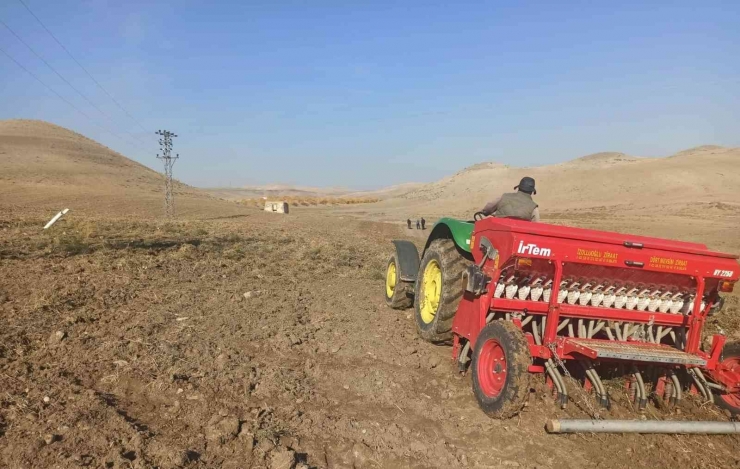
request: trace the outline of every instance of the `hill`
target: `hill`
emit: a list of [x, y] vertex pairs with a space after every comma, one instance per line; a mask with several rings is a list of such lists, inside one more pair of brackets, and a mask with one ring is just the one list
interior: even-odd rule
[[614, 164], [626, 162], [632, 162], [639, 161], [639, 158], [618, 152], [600, 152], [594, 154], [583, 156], [572, 161], [572, 163], [577, 163], [586, 164], [590, 163], [599, 165], [610, 164]]
[[[122, 216], [131, 215], [159, 216], [163, 211], [163, 175], [75, 132], [47, 122], [31, 120], [0, 120], [0, 206], [5, 210], [29, 212], [33, 211], [52, 212], [65, 207], [87, 213], [105, 213]], [[233, 210], [232, 205], [220, 202], [198, 189], [176, 182], [175, 189], [178, 214], [185, 216], [200, 213], [212, 213], [213, 209]]]
[[329, 187], [309, 187], [278, 184], [270, 185], [248, 186], [229, 188], [209, 188], [204, 190], [213, 196], [229, 200], [240, 200], [264, 197], [274, 199], [289, 197], [294, 198], [350, 198], [385, 199], [402, 195], [424, 185], [420, 183], [405, 183], [374, 190], [355, 190], [347, 188]]
[[620, 211], [638, 210], [650, 215], [652, 209], [659, 216], [668, 206], [673, 210], [690, 208], [691, 204], [707, 204], [721, 202], [731, 207], [740, 206], [740, 170], [740, 148], [705, 146], [681, 152], [665, 158], [636, 158], [620, 153], [600, 153], [558, 164], [538, 167], [520, 168], [491, 163], [477, 164], [441, 180], [423, 186], [377, 204], [376, 209], [389, 215], [412, 212], [438, 216], [445, 214], [470, 215], [495, 196], [512, 190], [523, 175], [535, 177], [538, 191], [536, 198], [543, 214], [600, 207]]

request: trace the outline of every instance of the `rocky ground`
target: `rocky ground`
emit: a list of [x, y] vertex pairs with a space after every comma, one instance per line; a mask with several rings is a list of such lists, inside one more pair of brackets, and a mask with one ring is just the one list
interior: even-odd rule
[[[261, 467], [276, 468], [470, 467], [575, 468], [667, 467], [703, 468], [740, 467], [736, 436], [547, 435], [544, 430], [546, 418], [585, 415], [576, 402], [560, 411], [538, 381], [527, 406], [518, 419], [492, 421], [477, 408], [468, 378], [454, 372], [449, 347], [432, 345], [418, 340], [411, 312], [391, 311], [383, 302], [383, 273], [392, 238], [408, 234], [395, 225], [342, 218], [321, 212], [296, 213], [286, 217], [254, 211], [240, 217], [171, 223], [71, 217], [43, 233], [44, 219], [17, 216], [0, 220], [0, 467], [223, 468]], [[691, 398], [670, 413], [650, 406], [643, 419], [728, 418], [713, 407]], [[637, 418], [618, 383], [609, 383], [616, 403], [611, 416]], [[719, 320], [737, 329], [731, 314], [737, 313], [737, 298]]]

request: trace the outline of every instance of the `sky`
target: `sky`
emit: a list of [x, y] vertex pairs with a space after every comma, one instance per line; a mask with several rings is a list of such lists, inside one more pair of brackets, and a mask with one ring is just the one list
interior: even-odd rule
[[[99, 88], [48, 34], [19, 0], [0, 1], [0, 44], [0, 48], [81, 112], [42, 85], [0, 52], [0, 118], [38, 118], [72, 129], [160, 172], [156, 129], [175, 131], [174, 151], [181, 156], [174, 169], [175, 178], [200, 187], [277, 183], [369, 189], [410, 181], [433, 181], [481, 161], [493, 161], [516, 166], [535, 166], [555, 163], [602, 151], [618, 151], [638, 156], [666, 156], [701, 144], [740, 146], [740, 1], [500, 2], [371, 1], [339, 0], [288, 1], [22, 0], [103, 87]], [[52, 71], [14, 36], [11, 29], [59, 73]]]

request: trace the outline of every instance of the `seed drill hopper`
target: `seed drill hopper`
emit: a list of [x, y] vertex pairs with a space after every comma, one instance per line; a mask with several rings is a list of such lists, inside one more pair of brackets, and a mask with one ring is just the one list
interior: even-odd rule
[[482, 410], [492, 417], [507, 418], [521, 411], [535, 375], [542, 375], [561, 405], [566, 406], [569, 392], [576, 392], [563, 376], [568, 375], [579, 381], [580, 390], [593, 394], [592, 405], [610, 407], [610, 398], [601, 378], [622, 376], [636, 407], [644, 408], [650, 396], [670, 407], [691, 392], [734, 413], [740, 413], [740, 343], [726, 343], [723, 333], [706, 337], [702, 332], [708, 316], [720, 311], [724, 302], [721, 294], [731, 292], [740, 272], [737, 256], [711, 251], [705, 245], [501, 218], [485, 218], [477, 214], [474, 223], [442, 218], [433, 228], [420, 258], [413, 243], [394, 240], [395, 251], [388, 263], [385, 291], [388, 304], [396, 308], [414, 307], [418, 333], [429, 342], [451, 342], [453, 358], [462, 373], [470, 369], [474, 393]]

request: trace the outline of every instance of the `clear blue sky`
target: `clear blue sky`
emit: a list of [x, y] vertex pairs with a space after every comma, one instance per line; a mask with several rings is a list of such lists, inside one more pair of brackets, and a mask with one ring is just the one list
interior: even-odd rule
[[100, 130], [0, 54], [0, 118], [37, 118], [72, 128], [158, 170], [155, 130], [163, 127], [179, 134], [174, 147], [181, 155], [174, 175], [187, 183], [204, 186], [283, 182], [368, 188], [408, 181], [430, 181], [477, 162], [490, 160], [521, 166], [553, 163], [600, 151], [621, 151], [640, 156], [662, 156], [700, 144], [740, 145], [740, 1], [604, 2], [551, 2], [309, 1], [261, 1], [23, 0], [67, 48], [148, 131], [143, 133], [66, 55], [17, 0], [4, 0], [0, 5], [0, 18], [113, 119], [113, 125], [91, 107], [0, 25], [0, 46], [95, 120], [131, 140], [130, 131], [142, 144], [136, 147]]

